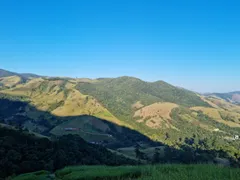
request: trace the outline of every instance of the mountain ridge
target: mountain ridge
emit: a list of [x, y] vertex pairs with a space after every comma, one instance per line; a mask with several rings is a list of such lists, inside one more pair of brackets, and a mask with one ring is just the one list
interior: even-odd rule
[[[150, 154], [154, 154], [154, 147], [151, 141], [162, 144], [176, 149], [180, 149], [186, 146], [194, 151], [198, 149], [207, 150], [222, 151], [235, 160], [240, 159], [240, 153], [238, 149], [240, 142], [234, 139], [235, 135], [240, 135], [240, 106], [223, 98], [203, 95], [183, 88], [180, 88], [163, 81], [147, 82], [140, 79], [128, 76], [124, 76], [116, 78], [100, 78], [96, 79], [80, 78], [46, 77], [31, 77], [24, 81], [15, 81], [20, 76], [16, 75], [1, 78], [0, 95], [0, 123], [4, 123], [33, 131], [44, 135], [58, 137], [69, 134], [77, 134], [85, 140], [89, 142], [111, 147], [113, 151], [120, 153], [124, 153], [128, 156], [129, 150], [134, 155], [134, 146], [146, 147], [145, 153], [149, 148]], [[145, 160], [143, 156], [141, 160]]]
[[[212, 132], [217, 133], [213, 130], [218, 128], [222, 135], [220, 136], [229, 137], [238, 130], [233, 129], [239, 127], [240, 107], [229, 102], [223, 99], [216, 99], [206, 96], [181, 88], [175, 86], [163, 81], [147, 82], [140, 79], [128, 76], [124, 76], [116, 78], [104, 78], [92, 79], [70, 78], [39, 77], [37, 76], [9, 87], [4, 85], [0, 91], [5, 97], [18, 96], [29, 100], [30, 105], [39, 110], [48, 112], [52, 115], [62, 117], [71, 117], [85, 115], [95, 116], [97, 118], [104, 119], [112, 123], [125, 126], [138, 131], [152, 139], [171, 144], [177, 141], [179, 137], [185, 138], [195, 131], [204, 136]], [[41, 117], [37, 112], [31, 112], [31, 108], [26, 110], [26, 115], [34, 119]], [[165, 138], [167, 133], [172, 135], [169, 140]], [[187, 127], [189, 132], [185, 132], [183, 124]], [[33, 122], [29, 122], [26, 126], [31, 127]], [[205, 121], [206, 118], [210, 120]]]
[[45, 77], [43, 76], [30, 73], [19, 73], [8, 71], [9, 70], [0, 69], [0, 77], [16, 76], [20, 76], [20, 77], [28, 79], [27, 78], [35, 77], [33, 78], [40, 77]]
[[[103, 80], [120, 79], [126, 79], [128, 78], [138, 80], [149, 83], [165, 83], [170, 84], [163, 80], [149, 81], [143, 80], [137, 77], [124, 75], [123, 76], [113, 77], [106, 77], [90, 78], [86, 77], [84, 78], [74, 77], [56, 76], [47, 76], [39, 75], [31, 73], [18, 73], [10, 71], [3, 69], [0, 68], [0, 78], [3, 77], [16, 76], [20, 76], [28, 79], [29, 78], [39, 78], [43, 77], [44, 78], [51, 79], [56, 78], [73, 80], [76, 79], [87, 79], [91, 81], [98, 80]], [[198, 94], [206, 95], [225, 94], [231, 94], [235, 93], [239, 94], [240, 92], [239, 90], [232, 91], [223, 93], [214, 92], [200, 93], [196, 91], [189, 90], [183, 87], [178, 86], [174, 86], [175, 85], [169, 84], [171, 85], [177, 88], [186, 90], [197, 93]]]

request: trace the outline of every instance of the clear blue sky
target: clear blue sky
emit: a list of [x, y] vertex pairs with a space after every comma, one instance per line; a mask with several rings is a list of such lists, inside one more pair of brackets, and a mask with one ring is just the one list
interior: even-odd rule
[[215, 91], [220, 92], [240, 90], [240, 6], [239, 1], [223, 0], [214, 1], [204, 0], [191, 0], [187, 1], [175, 0], [154, 1], [150, 0], [118, 0], [111, 0], [107, 1], [101, 0], [74, 0], [63, 1], [59, 0], [0, 0], [0, 68], [18, 72], [30, 72], [38, 74], [53, 76], [86, 77], [94, 78], [99, 77], [116, 77], [125, 75], [137, 77], [148, 81], [163, 80], [176, 85], [200, 92], [210, 92]]

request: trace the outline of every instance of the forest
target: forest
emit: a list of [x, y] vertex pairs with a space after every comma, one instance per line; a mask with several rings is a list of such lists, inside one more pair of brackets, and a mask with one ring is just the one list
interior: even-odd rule
[[68, 165], [109, 165], [113, 166], [120, 165], [133, 165], [138, 163], [133, 160], [112, 153], [105, 148], [97, 145], [90, 144], [86, 142], [80, 137], [76, 135], [66, 135], [61, 137], [54, 140], [50, 140], [47, 138], [38, 137], [28, 131], [12, 129], [4, 127], [0, 127], [0, 177], [2, 178], [6, 177], [10, 175], [36, 171], [45, 169], [43, 170], [53, 171], [64, 167]]

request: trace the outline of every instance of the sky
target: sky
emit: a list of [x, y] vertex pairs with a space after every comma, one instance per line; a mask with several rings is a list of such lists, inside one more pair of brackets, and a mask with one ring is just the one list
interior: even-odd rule
[[25, 72], [51, 76], [84, 77], [92, 78], [107, 77], [132, 76], [148, 81], [163, 80], [174, 85], [183, 87], [198, 92], [224, 92], [240, 90], [240, 2], [228, 0], [211, 1], [207, 0], [166, 0], [162, 1], [146, 0], [100, 0], [89, 0], [85, 1], [77, 0], [35, 0], [0, 0], [0, 68], [16, 72]]

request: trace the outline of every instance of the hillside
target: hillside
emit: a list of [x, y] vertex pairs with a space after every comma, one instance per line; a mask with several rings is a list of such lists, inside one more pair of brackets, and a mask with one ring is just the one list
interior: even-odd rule
[[0, 87], [10, 88], [16, 86], [18, 84], [22, 83], [23, 79], [21, 77], [17, 76], [9, 76], [7, 77], [1, 77], [0, 80]]
[[[150, 105], [154, 103], [163, 102], [168, 102], [189, 107], [194, 106], [209, 106], [206, 102], [202, 101], [195, 93], [175, 87], [162, 81], [155, 82], [153, 83], [145, 82], [139, 79], [130, 77], [119, 77], [121, 78], [109, 79], [99, 79], [97, 82], [91, 83], [82, 82], [77, 85], [77, 89], [84, 94], [88, 94], [94, 97], [100, 101], [103, 105], [119, 119], [123, 121], [127, 121], [132, 120], [136, 110], [142, 107]], [[136, 102], [139, 105], [136, 108]]]
[[136, 164], [135, 160], [128, 159], [123, 156], [120, 156], [112, 153], [106, 149], [97, 145], [90, 144], [86, 143], [83, 139], [78, 136], [70, 135], [63, 136], [60, 138], [52, 141], [46, 138], [43, 138], [30, 133], [28, 131], [16, 130], [12, 128], [0, 126], [0, 146], [1, 144], [0, 153], [0, 178], [3, 178], [13, 174], [17, 174], [36, 171], [41, 170], [47, 170], [51, 171], [62, 168], [68, 165], [117, 165]]
[[19, 84], [13, 88], [4, 90], [1, 92], [3, 93], [15, 96], [24, 96], [28, 98], [32, 105], [38, 109], [38, 110], [51, 112], [54, 115], [63, 116], [92, 115], [101, 118], [109, 119], [118, 123], [116, 118], [105, 108], [99, 104], [97, 100], [92, 97], [88, 95], [84, 95], [82, 94], [74, 88], [76, 84], [72, 82], [65, 79], [51, 79], [35, 78], [23, 84]]
[[[77, 85], [77, 89], [84, 94], [89, 94], [99, 100], [114, 116], [130, 125], [142, 133], [154, 139], [167, 143], [173, 144], [173, 142], [177, 142], [179, 138], [183, 139], [190, 136], [193, 134], [199, 134], [200, 137], [208, 136], [213, 133], [220, 138], [224, 137], [228, 138], [240, 132], [240, 126], [238, 106], [235, 106], [235, 108], [219, 107], [216, 102], [208, 98], [184, 89], [175, 87], [162, 81], [152, 82], [154, 83], [145, 82], [139, 79], [130, 77], [122, 77], [114, 79], [100, 79], [96, 82], [82, 82]], [[210, 116], [212, 115], [204, 112], [209, 109], [221, 113], [221, 120], [216, 116]], [[205, 114], [208, 121], [202, 120], [201, 111]], [[166, 133], [170, 134], [170, 138], [166, 138]]]
[[[239, 149], [240, 141], [235, 141], [234, 136], [240, 134], [240, 106], [224, 99], [214, 96], [204, 96], [169, 84], [163, 81], [151, 82], [146, 82], [136, 78], [124, 76], [117, 78], [100, 78], [95, 80], [84, 78], [69, 78], [33, 77], [12, 86], [3, 85], [5, 88], [0, 89], [0, 102], [5, 105], [0, 107], [0, 118], [1, 122], [25, 128], [35, 132], [50, 136], [52, 135], [59, 136], [69, 134], [77, 134], [89, 142], [99, 143], [117, 150], [119, 148], [133, 148], [136, 144], [151, 149], [153, 145], [160, 146], [156, 142], [179, 149], [186, 145], [196, 151], [200, 146], [202, 149], [222, 151], [226, 153], [232, 158], [238, 161], [240, 155]], [[207, 138], [211, 143], [205, 146], [201, 143]]]
[[64, 116], [62, 117], [53, 115], [49, 112], [39, 110], [34, 107], [27, 102], [20, 101], [22, 97], [12, 96], [0, 94], [0, 122], [14, 126], [18, 128], [30, 130], [34, 132], [40, 133], [47, 136], [60, 136], [70, 134], [77, 134], [81, 136], [84, 140], [109, 147], [113, 147], [116, 148], [120, 147], [133, 146], [138, 142], [142, 142], [147, 144], [151, 146], [155, 144], [160, 144], [152, 141], [147, 137], [136, 131], [123, 126], [118, 125], [110, 121], [102, 119], [92, 116], [88, 115], [72, 116]]

